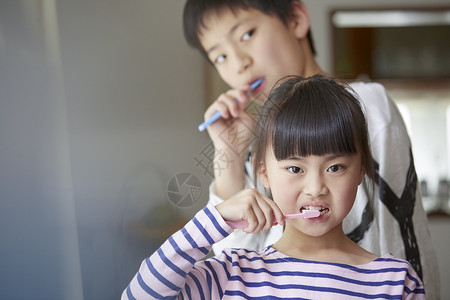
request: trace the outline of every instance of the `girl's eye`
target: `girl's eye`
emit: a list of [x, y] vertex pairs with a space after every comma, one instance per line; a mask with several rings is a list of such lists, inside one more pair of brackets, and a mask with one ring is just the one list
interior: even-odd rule
[[249, 38], [253, 35], [254, 31], [255, 30], [251, 30], [249, 31], [243, 34], [245, 35], [242, 36], [242, 40], [245, 41], [249, 39], [251, 39]]
[[333, 165], [329, 167], [327, 171], [335, 173], [333, 172], [337, 172], [343, 169], [344, 167], [341, 165]]
[[288, 167], [288, 169], [290, 172], [295, 174], [303, 172], [304, 171], [300, 168], [295, 166], [290, 166], [292, 167]]

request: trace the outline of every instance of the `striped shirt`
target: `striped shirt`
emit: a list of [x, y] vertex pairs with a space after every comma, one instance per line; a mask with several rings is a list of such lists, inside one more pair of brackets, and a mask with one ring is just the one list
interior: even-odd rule
[[230, 298], [245, 299], [425, 299], [425, 294], [421, 280], [407, 261], [395, 258], [389, 253], [367, 264], [357, 265], [311, 261], [289, 257], [279, 252], [270, 246], [261, 251], [241, 249], [226, 249], [219, 255], [202, 261], [209, 252], [213, 244], [229, 235], [234, 230], [227, 225], [214, 206], [208, 204], [183, 228], [170, 237], [153, 255], [143, 261], [139, 270], [122, 294], [122, 299], [226, 299]]

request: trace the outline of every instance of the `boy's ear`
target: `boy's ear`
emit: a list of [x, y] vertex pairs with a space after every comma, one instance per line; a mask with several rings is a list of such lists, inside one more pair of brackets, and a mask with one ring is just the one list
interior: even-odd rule
[[298, 39], [299, 38], [306, 38], [310, 27], [310, 20], [308, 11], [305, 5], [302, 1], [292, 1], [292, 8], [290, 25], [293, 26], [294, 31]]
[[259, 165], [258, 172], [258, 177], [264, 186], [265, 188], [269, 189], [270, 187], [268, 178], [267, 174], [267, 170], [264, 163], [262, 161]]

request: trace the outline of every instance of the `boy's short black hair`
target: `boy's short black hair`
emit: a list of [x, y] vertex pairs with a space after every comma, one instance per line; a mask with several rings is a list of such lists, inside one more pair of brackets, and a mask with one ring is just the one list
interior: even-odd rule
[[[204, 20], [204, 16], [211, 11], [216, 13], [226, 9], [230, 10], [234, 12], [239, 9], [256, 9], [268, 15], [276, 15], [286, 25], [290, 17], [292, 3], [300, 0], [187, 0], [184, 8], [183, 17], [184, 36], [189, 45], [197, 49], [209, 60], [207, 55], [200, 42], [199, 35], [200, 29], [205, 27]], [[312, 52], [315, 56], [316, 53], [312, 37], [311, 29], [308, 29], [307, 38]]]

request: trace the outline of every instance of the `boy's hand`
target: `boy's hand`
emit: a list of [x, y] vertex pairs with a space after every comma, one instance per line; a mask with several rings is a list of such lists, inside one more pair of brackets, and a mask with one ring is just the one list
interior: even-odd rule
[[244, 158], [247, 153], [246, 149], [249, 146], [252, 139], [253, 129], [255, 125], [255, 118], [249, 115], [245, 108], [250, 99], [247, 93], [250, 87], [248, 84], [241, 89], [232, 89], [220, 95], [216, 100], [206, 111], [204, 115], [205, 120], [208, 120], [212, 115], [218, 111], [221, 113], [222, 117], [212, 124], [207, 127], [207, 131], [215, 146], [215, 148], [225, 153], [229, 153], [234, 158], [241, 156]]
[[283, 214], [279, 207], [278, 207], [274, 201], [263, 195], [254, 189], [247, 189], [240, 192], [226, 201], [225, 201], [215, 206], [218, 211], [226, 221], [232, 221], [247, 220], [248, 226], [242, 230], [247, 233], [251, 233], [264, 232], [268, 230], [272, 227], [275, 220], [279, 225], [284, 225]]

